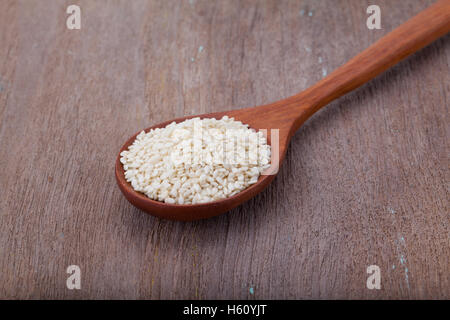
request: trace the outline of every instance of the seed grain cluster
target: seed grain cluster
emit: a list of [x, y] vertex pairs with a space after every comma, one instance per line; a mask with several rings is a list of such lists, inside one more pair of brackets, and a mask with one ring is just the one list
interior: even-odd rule
[[203, 119], [197, 118], [186, 120], [178, 124], [174, 122], [163, 128], [153, 129], [146, 133], [142, 131], [128, 149], [122, 152], [120, 161], [123, 165], [126, 180], [131, 183], [133, 189], [144, 194], [152, 199], [171, 204], [190, 204], [210, 202], [233, 196], [257, 181], [261, 173], [270, 166], [270, 160], [271, 150], [262, 132], [257, 132], [241, 122], [226, 116], [219, 120], [212, 118]]

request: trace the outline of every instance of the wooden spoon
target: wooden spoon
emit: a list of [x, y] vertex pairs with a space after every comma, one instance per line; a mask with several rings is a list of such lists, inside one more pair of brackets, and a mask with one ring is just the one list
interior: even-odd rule
[[[308, 118], [322, 107], [337, 98], [357, 88], [386, 70], [401, 60], [432, 42], [450, 31], [450, 0], [441, 0], [417, 15], [390, 33], [310, 88], [298, 94], [283, 100], [266, 105], [236, 110], [184, 117], [158, 124], [145, 130], [164, 127], [173, 121], [178, 122], [194, 117], [219, 119], [226, 114], [256, 129], [279, 129], [279, 147], [277, 151], [268, 133], [268, 143], [272, 145], [272, 163], [277, 155], [281, 164], [285, 155], [287, 147], [291, 137]], [[168, 204], [150, 199], [143, 194], [135, 191], [125, 179], [123, 167], [120, 161], [120, 153], [129, 147], [138, 133], [135, 133], [122, 147], [117, 158], [115, 168], [115, 174], [119, 188], [130, 203], [146, 212], [162, 218], [187, 221], [206, 218], [218, 215], [227, 211], [250, 199], [260, 192], [274, 179], [275, 175], [262, 175], [256, 183], [232, 197], [210, 203], [181, 205], [173, 204]]]

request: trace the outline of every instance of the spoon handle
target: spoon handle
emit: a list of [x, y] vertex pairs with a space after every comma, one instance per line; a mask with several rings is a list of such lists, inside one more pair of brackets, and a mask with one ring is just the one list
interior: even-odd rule
[[287, 99], [290, 106], [297, 105], [302, 108], [300, 117], [297, 121], [298, 126], [315, 112], [335, 99], [357, 88], [386, 70], [411, 54], [419, 50], [450, 31], [450, 0], [441, 0], [415, 16], [382, 38], [316, 84], [297, 95]]

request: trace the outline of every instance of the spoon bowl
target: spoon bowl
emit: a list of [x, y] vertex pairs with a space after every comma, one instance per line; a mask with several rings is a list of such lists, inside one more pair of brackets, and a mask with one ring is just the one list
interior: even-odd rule
[[[143, 194], [134, 190], [131, 185], [125, 178], [123, 166], [120, 160], [120, 153], [128, 148], [133, 142], [140, 131], [127, 140], [120, 150], [116, 160], [115, 169], [115, 174], [118, 185], [127, 200], [132, 204], [142, 210], [156, 216], [167, 219], [173, 220], [188, 221], [212, 217], [228, 211], [258, 194], [275, 178], [274, 174], [260, 176], [257, 182], [244, 190], [231, 197], [208, 203], [190, 204], [169, 204], [154, 200], [149, 198]], [[227, 112], [220, 112], [179, 118], [161, 123], [143, 130], [148, 133], [151, 129], [162, 128], [173, 122], [178, 123], [194, 117], [220, 119], [226, 115], [244, 123], [249, 124], [252, 128], [256, 129], [250, 122], [252, 120], [245, 116], [247, 114], [242, 110], [238, 110]], [[269, 146], [271, 143], [270, 134], [267, 138]]]
[[130, 184], [125, 179], [123, 166], [120, 161], [120, 153], [128, 148], [134, 141], [138, 133], [132, 136], [121, 148], [117, 157], [115, 167], [115, 176], [120, 189], [128, 201], [136, 207], [150, 214], [167, 219], [188, 221], [212, 217], [230, 210], [253, 197], [264, 189], [274, 178], [279, 166], [283, 161], [290, 138], [295, 132], [311, 115], [330, 102], [355, 89], [372, 79], [392, 66], [450, 31], [450, 0], [441, 0], [409, 20], [379, 40], [371, 46], [310, 88], [294, 96], [266, 105], [236, 110], [184, 117], [164, 122], [144, 130], [146, 132], [155, 128], [162, 128], [174, 121], [178, 123], [194, 117], [220, 119], [226, 115], [244, 123], [257, 130], [266, 129], [272, 133], [276, 129], [275, 140], [271, 134], [267, 134], [267, 140], [272, 150], [272, 170], [269, 175], [261, 175], [257, 182], [234, 196], [213, 202], [197, 204], [169, 204], [154, 200], [134, 190]]

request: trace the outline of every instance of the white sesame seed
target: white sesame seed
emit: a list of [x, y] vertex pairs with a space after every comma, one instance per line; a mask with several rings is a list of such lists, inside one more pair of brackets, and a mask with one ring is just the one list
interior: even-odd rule
[[164, 128], [153, 129], [148, 132], [141, 131], [129, 148], [120, 154], [120, 161], [123, 165], [126, 179], [136, 191], [144, 193], [149, 198], [171, 204], [181, 204], [204, 203], [214, 201], [232, 196], [240, 192], [249, 186], [257, 182], [260, 173], [270, 166], [271, 150], [262, 132], [257, 132], [241, 122], [225, 116], [219, 120], [211, 118], [205, 119], [195, 118], [187, 120], [177, 124], [173, 122]]

